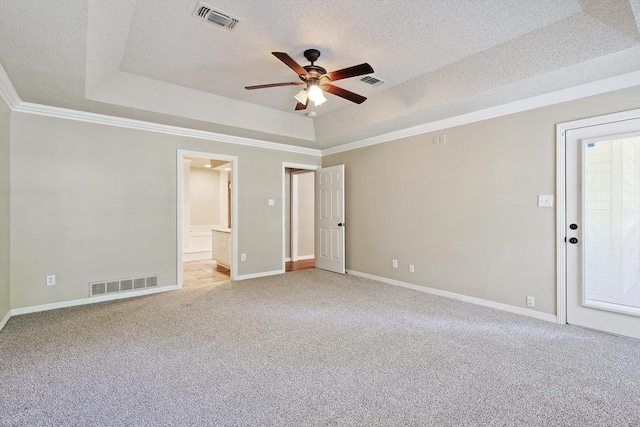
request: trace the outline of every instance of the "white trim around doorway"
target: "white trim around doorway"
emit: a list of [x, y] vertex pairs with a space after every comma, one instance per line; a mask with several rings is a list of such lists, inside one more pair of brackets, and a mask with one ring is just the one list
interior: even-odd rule
[[[319, 165], [314, 165], [294, 163], [287, 162], [283, 162], [282, 165], [282, 231], [282, 272], [286, 271], [285, 263], [286, 261], [286, 228], [285, 224], [286, 220], [286, 213], [285, 208], [287, 204], [286, 201], [286, 192], [285, 183], [286, 169], [299, 169], [303, 170], [316, 171], [322, 167]], [[291, 256], [292, 261], [293, 259], [293, 247]], [[297, 259], [299, 260], [304, 259], [301, 257]]]
[[626, 111], [556, 124], [556, 248], [556, 262], [557, 312], [556, 319], [559, 324], [567, 324], [567, 285], [566, 274], [567, 270], [565, 233], [566, 221], [566, 131], [631, 119], [640, 118], [640, 109]]
[[238, 246], [238, 157], [213, 153], [184, 150], [178, 149], [177, 154], [177, 220], [176, 224], [177, 246], [176, 252], [177, 266], [177, 273], [176, 282], [179, 288], [182, 288], [183, 278], [184, 222], [183, 214], [184, 194], [184, 179], [183, 157], [191, 157], [227, 161], [231, 163], [231, 174], [232, 178], [231, 193], [231, 230], [232, 244], [231, 263], [231, 280], [237, 280], [238, 274], [236, 253]]

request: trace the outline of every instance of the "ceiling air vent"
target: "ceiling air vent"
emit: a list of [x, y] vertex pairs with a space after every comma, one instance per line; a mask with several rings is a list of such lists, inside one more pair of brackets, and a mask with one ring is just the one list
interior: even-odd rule
[[196, 8], [193, 14], [194, 17], [214, 23], [218, 25], [229, 29], [233, 29], [239, 21], [238, 19], [222, 11], [216, 10], [209, 6], [203, 3], [199, 3]]
[[367, 84], [371, 86], [377, 86], [381, 85], [385, 83], [384, 81], [380, 79], [370, 75], [369, 75], [360, 79], [360, 81]]

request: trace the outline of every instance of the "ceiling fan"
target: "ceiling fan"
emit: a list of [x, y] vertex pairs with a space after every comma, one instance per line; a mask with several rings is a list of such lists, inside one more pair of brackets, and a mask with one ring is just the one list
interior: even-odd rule
[[309, 100], [313, 101], [315, 106], [319, 106], [326, 101], [323, 91], [333, 94], [358, 104], [362, 104], [367, 98], [329, 83], [335, 81], [347, 78], [373, 73], [373, 68], [367, 63], [361, 64], [327, 73], [325, 69], [314, 64], [320, 56], [320, 52], [316, 49], [309, 49], [304, 51], [304, 56], [312, 64], [304, 66], [301, 66], [287, 54], [283, 52], [272, 52], [272, 54], [293, 70], [300, 77], [301, 82], [290, 82], [267, 84], [250, 86], [246, 86], [245, 89], [249, 90], [292, 85], [301, 85], [306, 84], [305, 88], [295, 95], [295, 98], [298, 102], [294, 110], [303, 110], [307, 108]]

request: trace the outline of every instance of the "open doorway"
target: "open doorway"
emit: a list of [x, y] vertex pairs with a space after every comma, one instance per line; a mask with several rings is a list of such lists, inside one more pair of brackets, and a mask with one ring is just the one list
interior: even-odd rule
[[315, 267], [315, 210], [315, 171], [319, 167], [307, 165], [289, 164], [284, 163], [283, 168], [283, 253], [283, 270], [289, 271]]
[[234, 264], [233, 241], [237, 239], [234, 232], [236, 215], [235, 202], [237, 198], [234, 190], [236, 158], [205, 153], [178, 151], [178, 254], [178, 286], [190, 287], [223, 282], [234, 278]]

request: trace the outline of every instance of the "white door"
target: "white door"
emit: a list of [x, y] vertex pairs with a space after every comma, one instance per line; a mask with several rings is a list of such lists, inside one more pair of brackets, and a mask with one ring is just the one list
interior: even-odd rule
[[344, 179], [344, 164], [331, 167], [323, 168], [316, 171], [317, 194], [316, 213], [316, 267], [343, 274], [346, 272], [345, 265], [345, 221], [344, 190], [345, 186]]
[[567, 323], [640, 339], [640, 118], [567, 130], [565, 137], [566, 145], [566, 215], [565, 233], [566, 239]]

